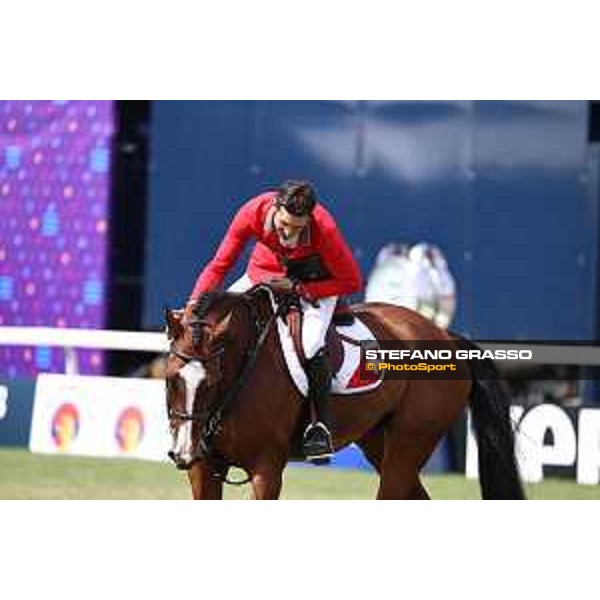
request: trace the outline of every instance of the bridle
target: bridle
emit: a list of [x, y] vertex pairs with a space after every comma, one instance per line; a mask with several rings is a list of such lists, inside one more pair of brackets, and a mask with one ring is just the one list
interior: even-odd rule
[[[168, 418], [176, 418], [184, 421], [203, 422], [198, 441], [192, 457], [192, 464], [199, 460], [204, 460], [211, 465], [215, 477], [224, 483], [235, 485], [242, 485], [248, 483], [252, 477], [247, 473], [245, 480], [228, 480], [227, 475], [228, 468], [234, 464], [214, 447], [214, 439], [221, 429], [223, 419], [226, 413], [231, 407], [234, 401], [248, 379], [273, 322], [282, 314], [283, 309], [280, 304], [270, 315], [266, 321], [259, 315], [252, 301], [252, 295], [261, 289], [265, 289], [272, 295], [272, 290], [264, 284], [258, 284], [246, 293], [239, 295], [239, 299], [249, 308], [255, 329], [254, 342], [246, 352], [246, 356], [240, 374], [228, 388], [222, 400], [200, 412], [194, 412], [188, 413], [168, 407]], [[184, 353], [176, 348], [173, 341], [167, 355], [177, 357], [186, 364], [196, 360], [204, 365], [222, 356], [225, 351], [225, 344], [205, 356]], [[202, 324], [202, 321], [197, 321], [194, 325]]]
[[[193, 354], [188, 354], [178, 350], [175, 346], [175, 341], [172, 341], [167, 356], [174, 356], [180, 360], [186, 365], [192, 362], [199, 362], [204, 366], [213, 360], [222, 356], [225, 351], [225, 345], [221, 346], [208, 355], [204, 356]], [[200, 421], [205, 419], [206, 415], [206, 411], [196, 413], [196, 412], [189, 413], [167, 406], [167, 414], [169, 419], [174, 418], [184, 421]]]

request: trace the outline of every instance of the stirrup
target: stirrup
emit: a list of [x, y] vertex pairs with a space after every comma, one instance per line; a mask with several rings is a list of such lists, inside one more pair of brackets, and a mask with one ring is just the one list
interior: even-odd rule
[[333, 455], [334, 451], [331, 434], [325, 423], [318, 421], [315, 423], [310, 423], [304, 432], [302, 446], [306, 460], [320, 464], [326, 464]]
[[317, 421], [309, 423], [304, 432], [303, 437], [306, 438], [307, 434], [313, 430], [317, 429], [322, 431], [325, 435], [331, 439], [331, 433], [328, 427], [321, 421]]

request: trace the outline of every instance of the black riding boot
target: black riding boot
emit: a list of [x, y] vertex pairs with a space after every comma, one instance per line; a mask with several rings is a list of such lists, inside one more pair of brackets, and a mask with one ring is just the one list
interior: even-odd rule
[[332, 438], [329, 428], [329, 419], [328, 402], [332, 376], [327, 359], [322, 349], [313, 358], [308, 360], [306, 366], [306, 372], [309, 380], [308, 401], [314, 409], [314, 415], [311, 411], [311, 423], [304, 432], [303, 441], [303, 450], [307, 460], [316, 462], [325, 463], [334, 453]]

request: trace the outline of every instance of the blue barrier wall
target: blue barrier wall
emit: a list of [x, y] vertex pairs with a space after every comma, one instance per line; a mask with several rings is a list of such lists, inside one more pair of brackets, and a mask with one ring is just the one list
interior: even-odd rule
[[155, 102], [153, 108], [151, 176], [145, 295], [145, 325], [159, 326], [163, 304], [180, 305], [187, 297], [198, 270], [211, 257], [233, 213], [245, 199], [287, 178], [307, 178], [314, 181], [322, 198], [336, 216], [367, 275], [379, 248], [390, 241], [428, 240], [442, 247], [458, 280], [459, 307], [454, 328], [480, 338], [525, 339], [590, 339], [595, 337], [598, 201], [590, 191], [587, 160], [587, 103], [574, 101], [442, 102], [313, 101], [309, 102]]
[[4, 379], [0, 377], [0, 446], [28, 446], [31, 425], [35, 387], [35, 380], [26, 380]]

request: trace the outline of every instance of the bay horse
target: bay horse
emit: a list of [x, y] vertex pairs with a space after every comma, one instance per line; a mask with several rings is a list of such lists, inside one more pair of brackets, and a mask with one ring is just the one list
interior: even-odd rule
[[[261, 283], [242, 295], [228, 292], [205, 294], [195, 312], [199, 317], [186, 324], [180, 311], [164, 310], [170, 346], [166, 364], [167, 411], [174, 444], [169, 454], [179, 468], [187, 470], [194, 499], [222, 499], [224, 483], [231, 465], [246, 471], [254, 499], [279, 499], [282, 486], [282, 474], [293, 452], [307, 403], [294, 386], [286, 368], [274, 320], [279, 317], [271, 300], [272, 288]], [[514, 453], [514, 434], [509, 415], [509, 397], [496, 376], [495, 366], [489, 361], [469, 361], [462, 379], [440, 381], [428, 379], [411, 380], [385, 379], [377, 388], [354, 398], [332, 395], [329, 401], [335, 450], [356, 443], [379, 476], [378, 499], [429, 499], [421, 480], [419, 473], [440, 440], [469, 405], [478, 442], [481, 493], [484, 499], [524, 499]], [[458, 337], [440, 329], [412, 310], [383, 303], [367, 303], [352, 306], [350, 310], [382, 340], [437, 340], [453, 342]]]

